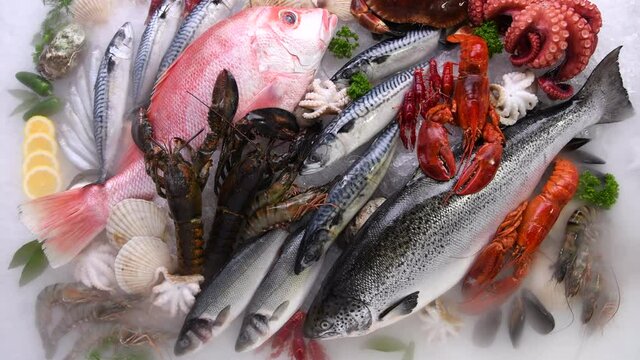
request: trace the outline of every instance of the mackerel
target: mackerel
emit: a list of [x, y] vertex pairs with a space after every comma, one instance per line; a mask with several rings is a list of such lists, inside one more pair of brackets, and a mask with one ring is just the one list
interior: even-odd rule
[[622, 82], [617, 61], [620, 47], [609, 54], [595, 69], [580, 92], [571, 100], [531, 115], [505, 130], [506, 142], [502, 162], [494, 179], [480, 192], [466, 196], [455, 196], [446, 201], [453, 182], [438, 183], [428, 178], [423, 178], [412, 183], [403, 191], [386, 201], [368, 221], [356, 240], [344, 253], [332, 269], [310, 309], [304, 327], [305, 335], [312, 338], [330, 338], [364, 335], [401, 319], [421, 308], [454, 286], [465, 273], [475, 254], [491, 237], [505, 216], [530, 196], [548, 166], [567, 143], [588, 126], [622, 120], [632, 113], [632, 106]]
[[389, 168], [396, 148], [399, 129], [397, 122], [392, 122], [372, 144], [364, 155], [354, 163], [341, 179], [330, 190], [325, 204], [319, 207], [310, 221], [298, 252], [296, 261], [295, 272], [298, 273], [319, 260], [333, 242], [371, 197]]
[[151, 13], [140, 41], [134, 63], [133, 70], [133, 96], [135, 104], [143, 104], [148, 102], [151, 92], [160, 64], [163, 54], [165, 54], [180, 24], [181, 17], [184, 10], [184, 0], [163, 0], [162, 4]]
[[440, 30], [430, 29], [420, 29], [407, 32], [405, 36], [398, 38], [389, 39], [376, 44], [357, 55], [346, 63], [343, 67], [336, 72], [331, 79], [334, 82], [344, 83], [346, 85], [353, 75], [359, 72], [363, 72], [371, 83], [376, 83], [397, 72], [408, 68], [430, 58], [434, 52], [438, 47], [439, 42]]
[[394, 119], [403, 101], [405, 94], [413, 83], [414, 68], [427, 66], [427, 63], [423, 63], [399, 73], [382, 83], [376, 86], [364, 96], [354, 101], [323, 129], [301, 169], [301, 175], [307, 175], [319, 172], [324, 170], [369, 141]]
[[281, 254], [272, 268], [259, 286], [247, 308], [246, 312], [235, 347], [236, 351], [241, 352], [253, 350], [263, 344], [282, 327], [301, 306], [321, 273], [322, 263], [318, 262], [298, 275], [294, 274], [294, 266], [298, 249], [304, 235], [304, 227], [298, 232], [290, 237], [285, 244]]
[[271, 266], [288, 234], [285, 230], [277, 229], [264, 235], [254, 242], [244, 248], [210, 281], [206, 282], [194, 305], [186, 318], [175, 345], [174, 351], [175, 355], [182, 355], [196, 350], [226, 329], [234, 319], [240, 315], [248, 304], [259, 285]]
[[162, 75], [192, 41], [202, 34], [210, 27], [222, 20], [230, 16], [233, 8], [238, 0], [201, 0], [186, 17], [180, 26], [164, 56], [161, 61], [157, 74], [158, 80]]
[[110, 42], [98, 69], [94, 90], [93, 115], [93, 128], [99, 167], [99, 177], [98, 182], [103, 183], [112, 172], [124, 123], [124, 118], [127, 105], [132, 59], [133, 29], [128, 21], [118, 30]]

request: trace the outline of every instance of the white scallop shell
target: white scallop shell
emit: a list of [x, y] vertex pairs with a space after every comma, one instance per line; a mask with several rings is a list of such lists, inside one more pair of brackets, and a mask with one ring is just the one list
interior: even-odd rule
[[168, 245], [159, 238], [146, 236], [144, 237], [135, 237], [130, 240], [121, 248], [116, 257], [115, 262], [115, 274], [116, 280], [121, 289], [130, 294], [138, 294], [145, 293], [158, 282], [158, 269], [165, 268], [172, 272], [174, 266]]
[[74, 0], [70, 6], [71, 13], [75, 21], [84, 24], [103, 23], [107, 21], [111, 13], [112, 7], [112, 0]]
[[162, 239], [164, 238], [168, 217], [166, 210], [149, 201], [138, 199], [125, 199], [114, 206], [111, 210], [106, 226], [107, 236], [109, 240], [116, 248], [120, 248], [125, 243], [134, 237], [143, 236], [148, 236]]
[[170, 313], [172, 318], [180, 314], [186, 314], [191, 308], [195, 301], [195, 297], [200, 291], [200, 283], [204, 281], [204, 277], [200, 275], [194, 275], [180, 276], [168, 274], [165, 268], [158, 271], [163, 274], [165, 280], [159, 284], [153, 287], [152, 292], [154, 297], [153, 302], [154, 305]]

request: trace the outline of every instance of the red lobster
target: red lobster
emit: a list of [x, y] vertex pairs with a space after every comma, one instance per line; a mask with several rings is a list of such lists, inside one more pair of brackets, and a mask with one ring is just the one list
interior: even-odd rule
[[[474, 35], [464, 34], [456, 34], [448, 36], [447, 41], [461, 44], [461, 57], [457, 81], [453, 82], [453, 64], [449, 62], [445, 63], [442, 78], [438, 73], [436, 61], [432, 60], [430, 64], [429, 87], [425, 86], [422, 69], [416, 69], [414, 87], [406, 94], [398, 119], [401, 129], [401, 138], [409, 150], [416, 146], [421, 169], [429, 176], [437, 180], [444, 181], [450, 180], [456, 174], [456, 163], [449, 143], [448, 134], [444, 124], [450, 123], [461, 127], [464, 133], [462, 164], [467, 164], [453, 189], [453, 193], [460, 195], [472, 194], [481, 190], [492, 180], [499, 166], [503, 151], [504, 138], [499, 126], [499, 117], [489, 102], [488, 57], [487, 45], [483, 39]], [[469, 162], [475, 145], [481, 137], [484, 143], [477, 152], [473, 161]], [[418, 114], [422, 115], [424, 120], [418, 133], [417, 145], [415, 131]]]
[[[571, 200], [577, 189], [579, 177], [578, 170], [572, 162], [564, 159], [557, 159], [553, 172], [539, 195], [529, 202], [525, 201], [507, 216], [499, 227], [493, 240], [482, 249], [463, 279], [462, 286], [462, 292], [465, 300], [461, 308], [470, 313], [477, 313], [499, 305], [518, 289], [519, 285], [528, 273], [534, 254], [553, 226], [564, 206]], [[493, 280], [505, 269], [512, 270], [512, 274], [500, 280]]]

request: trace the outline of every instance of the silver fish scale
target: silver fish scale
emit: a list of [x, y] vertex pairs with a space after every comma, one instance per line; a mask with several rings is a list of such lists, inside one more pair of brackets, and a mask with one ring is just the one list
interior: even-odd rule
[[349, 61], [339, 70], [336, 73], [330, 80], [335, 81], [342, 78], [345, 72], [353, 72], [373, 62], [382, 57], [391, 55], [396, 51], [404, 49], [408, 51], [410, 46], [415, 44], [440, 33], [438, 30], [428, 29], [420, 29], [407, 32], [406, 35], [400, 38], [383, 41], [365, 50]]
[[107, 134], [109, 102], [109, 75], [111, 66], [108, 64], [113, 63], [113, 55], [109, 53], [110, 49], [112, 45], [110, 43], [107, 52], [100, 65], [98, 72], [96, 81], [94, 85], [94, 106], [93, 110], [94, 126], [94, 136], [99, 164], [100, 170], [104, 169], [105, 165], [105, 159], [104, 150]]
[[[597, 122], [601, 112], [599, 104], [582, 101], [556, 107], [515, 125], [505, 131], [508, 139], [501, 166], [492, 182], [481, 191], [473, 195], [452, 197], [447, 204], [443, 204], [444, 197], [451, 187], [452, 182], [439, 184], [429, 178], [412, 183], [395, 201], [387, 201], [380, 210], [373, 215], [360, 235], [356, 245], [352, 247], [342, 256], [325, 285], [324, 293], [359, 299], [368, 305], [375, 319], [385, 309], [400, 299], [419, 289], [422, 283], [432, 287], [437, 294], [422, 295], [418, 302], [430, 301], [454, 285], [464, 273], [472, 259], [472, 255], [488, 240], [504, 217], [532, 192], [549, 164], [566, 143], [584, 128]], [[449, 277], [438, 276], [449, 272]]]
[[[344, 225], [352, 219], [343, 219], [341, 215], [349, 210], [356, 212], [368, 200], [384, 175], [380, 170], [386, 169], [385, 165], [391, 157], [396, 145], [395, 140], [399, 131], [398, 125], [394, 122], [386, 128], [370, 147], [364, 157], [359, 160], [347, 171], [345, 175], [329, 192], [326, 203], [318, 209], [309, 226], [309, 233], [334, 226], [339, 223]], [[358, 209], [348, 209], [356, 204]]]
[[389, 100], [390, 97], [407, 88], [413, 83], [413, 72], [416, 67], [424, 67], [428, 63], [423, 63], [413, 67], [394, 76], [388, 80], [376, 86], [364, 96], [356, 100], [350, 105], [333, 121], [323, 130], [323, 133], [337, 134], [345, 125], [367, 115], [370, 112], [375, 110]]
[[160, 23], [161, 15], [166, 12], [171, 4], [166, 2], [165, 2], [156, 10], [150, 19], [142, 35], [138, 51], [134, 62], [133, 73], [133, 84], [134, 88], [133, 90], [134, 100], [138, 101], [139, 94], [143, 85], [143, 80], [153, 46], [154, 40], [158, 32], [158, 24]]

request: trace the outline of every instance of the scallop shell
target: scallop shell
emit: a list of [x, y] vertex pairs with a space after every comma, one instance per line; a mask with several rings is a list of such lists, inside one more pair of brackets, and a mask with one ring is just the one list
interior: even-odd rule
[[108, 19], [112, 9], [112, 0], [74, 0], [70, 6], [70, 10], [75, 21], [85, 24], [102, 23], [106, 22]]
[[118, 253], [115, 260], [115, 274], [116, 280], [121, 289], [130, 294], [140, 294], [145, 293], [159, 281], [158, 274], [163, 268], [170, 272], [175, 268], [168, 245], [160, 239], [155, 237], [144, 236], [142, 237], [134, 237], [123, 246]]
[[168, 219], [167, 212], [162, 208], [149, 201], [137, 199], [126, 199], [116, 204], [111, 210], [106, 226], [107, 236], [109, 240], [116, 248], [120, 248], [128, 241], [134, 237], [143, 236], [148, 236], [163, 239]]

